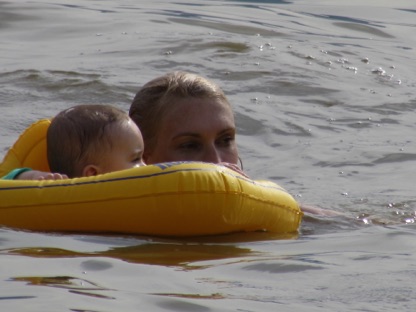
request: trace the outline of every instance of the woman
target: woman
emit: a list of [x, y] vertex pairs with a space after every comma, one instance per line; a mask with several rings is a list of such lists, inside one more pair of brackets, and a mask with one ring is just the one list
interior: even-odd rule
[[235, 140], [235, 125], [233, 111], [224, 93], [219, 86], [200, 76], [184, 72], [172, 72], [152, 80], [143, 86], [136, 95], [130, 108], [129, 114], [142, 131], [145, 144], [144, 160], [148, 164], [173, 161], [201, 161], [215, 163], [225, 162], [237, 165], [238, 161], [238, 152]]
[[[233, 169], [238, 170], [239, 155], [235, 139], [236, 131], [233, 111], [230, 104], [221, 88], [212, 82], [200, 76], [185, 72], [172, 72], [154, 79], [145, 84], [137, 93], [131, 105], [129, 112], [130, 117], [139, 127], [143, 136], [145, 148], [143, 158], [146, 164], [175, 161], [201, 161], [215, 163], [229, 163]], [[302, 205], [301, 209], [305, 212], [322, 215], [338, 215], [336, 211], [325, 210], [315, 207]]]

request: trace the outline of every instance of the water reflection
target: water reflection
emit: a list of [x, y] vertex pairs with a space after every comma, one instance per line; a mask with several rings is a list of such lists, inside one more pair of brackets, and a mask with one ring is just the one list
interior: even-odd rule
[[33, 299], [37, 297], [33, 296], [3, 296], [5, 297], [0, 296], [0, 300], [16, 300], [29, 299]]
[[248, 35], [252, 36], [257, 34], [261, 34], [262, 36], [273, 37], [285, 37], [286, 35], [277, 31], [273, 30], [268, 30], [263, 28], [250, 26], [238, 25], [227, 23], [222, 22], [224, 21], [218, 22], [209, 21], [203, 20], [191, 19], [173, 18], [168, 19], [173, 22], [185, 25], [189, 25], [195, 27], [204, 27], [211, 30], [223, 31], [229, 33], [244, 35]]
[[28, 285], [35, 285], [50, 286], [69, 289], [78, 289], [101, 290], [106, 288], [101, 287], [94, 283], [86, 280], [68, 276], [56, 276], [48, 277], [31, 276], [27, 277], [17, 277], [9, 279], [15, 281], [22, 281], [27, 282]]
[[80, 295], [84, 295], [93, 297], [97, 298], [108, 299], [116, 299], [113, 297], [104, 295], [96, 293], [90, 291], [101, 291], [110, 290], [87, 280], [69, 276], [50, 276], [46, 277], [38, 276], [28, 276], [26, 277], [18, 277], [10, 278], [11, 281], [24, 282], [28, 285], [35, 286], [45, 286], [57, 288], [61, 288], [69, 290], [69, 292]]
[[[7, 254], [41, 258], [45, 258], [100, 257], [106, 257], [118, 259], [133, 263], [168, 266], [177, 266], [187, 270], [201, 268], [198, 266], [193, 266], [192, 262], [234, 258], [258, 255], [258, 253], [252, 251], [248, 248], [242, 248], [230, 245], [182, 244], [163, 244], [153, 243], [134, 246], [112, 248], [106, 251], [98, 252], [88, 252], [86, 253], [57, 248], [20, 248], [5, 250], [2, 251]], [[83, 262], [84, 269], [93, 270], [103, 270], [111, 268], [111, 264], [104, 261], [93, 261]]]
[[153, 238], [147, 237], [142, 239], [138, 237], [102, 235], [102, 236], [87, 235], [72, 236], [73, 239], [90, 244], [102, 244], [106, 250], [98, 251], [80, 252], [62, 248], [37, 246], [33, 247], [9, 248], [4, 248], [0, 252], [4, 254], [24, 256], [38, 258], [90, 258], [84, 261], [81, 266], [88, 271], [104, 271], [112, 268], [111, 262], [100, 259], [90, 259], [106, 257], [121, 260], [132, 263], [181, 267], [184, 271], [204, 268], [196, 262], [215, 260], [242, 258], [261, 255], [261, 253], [243, 246], [253, 242], [297, 239], [298, 234], [278, 234], [263, 232], [254, 232], [252, 233], [239, 233], [224, 235], [196, 237], [192, 238], [172, 239]]
[[277, 4], [288, 4], [293, 3], [293, 1], [281, 0], [229, 0], [232, 2], [239, 2], [246, 3], [244, 2], [253, 3], [260, 3]]
[[264, 263], [258, 263], [246, 266], [242, 269], [248, 270], [252, 270], [261, 272], [265, 272], [277, 274], [286, 273], [300, 272], [310, 270], [320, 270], [324, 269], [324, 267], [313, 265], [298, 264], [290, 263], [266, 263], [262, 262]]

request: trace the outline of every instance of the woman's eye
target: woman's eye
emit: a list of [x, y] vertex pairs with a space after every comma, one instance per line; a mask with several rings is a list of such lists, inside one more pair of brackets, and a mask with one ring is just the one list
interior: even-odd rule
[[182, 149], [187, 150], [191, 150], [198, 149], [200, 145], [199, 143], [195, 142], [185, 142], [187, 143], [183, 143], [179, 145], [179, 148]]
[[231, 135], [227, 135], [227, 136], [222, 137], [217, 141], [218, 143], [219, 144], [223, 146], [228, 146], [232, 144], [234, 142], [235, 138], [235, 137]]

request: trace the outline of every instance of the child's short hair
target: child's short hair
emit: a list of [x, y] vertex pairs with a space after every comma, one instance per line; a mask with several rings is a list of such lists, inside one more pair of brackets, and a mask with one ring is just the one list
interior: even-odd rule
[[52, 120], [47, 133], [47, 154], [49, 165], [51, 172], [58, 172], [66, 175], [70, 178], [82, 176], [82, 171], [84, 167], [97, 158], [101, 156], [104, 150], [111, 148], [112, 142], [111, 129], [113, 125], [129, 120], [128, 114], [120, 109], [107, 105], [78, 105], [58, 113]]

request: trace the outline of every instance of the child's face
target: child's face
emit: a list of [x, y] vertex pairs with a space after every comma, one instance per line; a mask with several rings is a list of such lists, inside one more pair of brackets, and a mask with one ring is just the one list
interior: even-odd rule
[[136, 124], [131, 120], [116, 125], [111, 129], [112, 145], [111, 149], [106, 152], [105, 155], [99, 155], [100, 160], [98, 166], [100, 170], [96, 174], [101, 174], [145, 165], [143, 161], [143, 157], [144, 145], [142, 136], [140, 131]]

